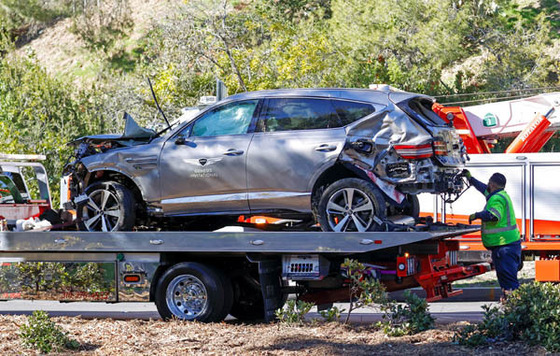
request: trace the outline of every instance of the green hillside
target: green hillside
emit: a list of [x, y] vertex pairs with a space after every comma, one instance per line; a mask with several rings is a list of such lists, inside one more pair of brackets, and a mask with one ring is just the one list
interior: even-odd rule
[[372, 83], [386, 83], [405, 90], [435, 95], [470, 93], [469, 100], [487, 98], [484, 92], [507, 91], [506, 96], [527, 95], [560, 86], [560, 4], [551, 0], [378, 0], [374, 1], [344, 0], [229, 1], [205, 0], [174, 1], [170, 0], [0, 0], [0, 138], [3, 152], [46, 153], [49, 158], [48, 167], [56, 179], [69, 152], [64, 143], [83, 134], [121, 130], [124, 109], [144, 123], [158, 120], [145, 78], [151, 78], [165, 110], [172, 116], [181, 108], [195, 104], [200, 95], [213, 95], [216, 77], [226, 82], [230, 94], [250, 90], [292, 87], [366, 87]]

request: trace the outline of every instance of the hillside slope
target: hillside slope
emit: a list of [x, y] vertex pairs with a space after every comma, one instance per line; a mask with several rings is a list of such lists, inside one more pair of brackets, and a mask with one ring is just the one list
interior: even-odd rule
[[19, 55], [33, 55], [41, 65], [52, 75], [69, 77], [76, 83], [91, 83], [107, 63], [102, 62], [114, 59], [117, 54], [117, 60], [126, 56], [137, 47], [138, 42], [152, 27], [154, 22], [163, 21], [168, 14], [172, 13], [174, 6], [182, 1], [178, 0], [129, 0], [131, 26], [127, 30], [125, 36], [114, 44], [112, 52], [108, 54], [92, 48], [73, 29], [75, 19], [66, 18], [52, 24], [40, 32], [39, 36], [17, 50]]

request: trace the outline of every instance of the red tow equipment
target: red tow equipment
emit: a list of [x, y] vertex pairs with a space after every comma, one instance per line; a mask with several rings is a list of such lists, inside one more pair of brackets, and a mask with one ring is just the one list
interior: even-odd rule
[[552, 123], [547, 118], [554, 112], [554, 108], [552, 108], [544, 115], [537, 115], [525, 128], [506, 149], [505, 153], [523, 153], [538, 152], [547, 143], [550, 138], [554, 135], [555, 131], [546, 131]]
[[441, 104], [435, 103], [432, 108], [435, 113], [447, 122], [453, 121], [453, 125], [463, 140], [469, 154], [491, 153], [490, 148], [486, 142], [482, 139], [477, 138], [469, 122], [465, 113], [462, 108], [457, 106], [453, 107], [445, 107]]

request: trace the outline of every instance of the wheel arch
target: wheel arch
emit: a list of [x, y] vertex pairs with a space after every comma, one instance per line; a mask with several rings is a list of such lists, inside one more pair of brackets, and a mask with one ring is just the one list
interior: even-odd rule
[[89, 173], [84, 180], [84, 189], [92, 184], [97, 182], [108, 181], [115, 181], [130, 189], [136, 199], [136, 202], [141, 203], [145, 202], [143, 191], [134, 179], [124, 172], [117, 169], [96, 169], [89, 171]]
[[348, 168], [344, 165], [340, 163], [336, 163], [325, 170], [315, 179], [311, 192], [312, 209], [315, 214], [316, 212], [322, 192], [330, 185], [338, 180], [345, 178], [363, 178]]

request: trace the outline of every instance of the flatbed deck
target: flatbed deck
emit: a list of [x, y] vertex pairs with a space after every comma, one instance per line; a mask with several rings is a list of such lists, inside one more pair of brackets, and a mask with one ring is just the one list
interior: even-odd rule
[[0, 253], [13, 252], [31, 252], [35, 253], [58, 252], [112, 252], [147, 253], [170, 252], [257, 253], [307, 253], [330, 254], [353, 254], [370, 252], [424, 241], [435, 240], [458, 236], [478, 230], [478, 227], [464, 228], [455, 228], [451, 228], [422, 232], [376, 232], [354, 233], [318, 232], [269, 232], [265, 231], [239, 232], [114, 232], [110, 233], [61, 231], [57, 232], [41, 232], [37, 231], [19, 232], [0, 232]]

